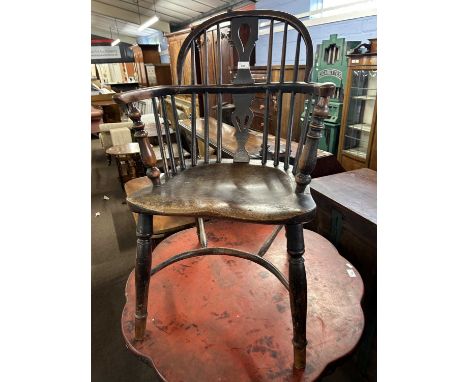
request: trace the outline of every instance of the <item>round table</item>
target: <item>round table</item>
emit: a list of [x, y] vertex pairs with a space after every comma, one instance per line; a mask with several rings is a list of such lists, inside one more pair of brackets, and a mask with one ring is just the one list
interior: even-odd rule
[[[130, 274], [126, 288], [126, 303], [122, 316], [122, 331], [128, 348], [152, 366], [162, 380], [191, 382], [206, 381], [311, 381], [316, 379], [331, 362], [349, 353], [356, 345], [362, 333], [364, 318], [360, 303], [363, 293], [363, 283], [357, 270], [343, 258], [329, 241], [312, 231], [304, 230], [306, 250], [304, 255], [308, 282], [307, 365], [304, 371], [293, 369], [292, 326], [288, 292], [276, 277], [258, 265], [246, 260], [223, 255], [196, 257], [176, 263], [153, 276], [149, 287], [148, 320], [144, 341], [134, 341], [134, 272]], [[255, 224], [224, 221], [209, 222], [205, 226], [209, 246], [234, 248], [256, 254], [275, 227]], [[196, 229], [192, 228], [174, 234], [160, 243], [153, 252], [152, 267], [178, 253], [199, 247]], [[272, 262], [287, 277], [288, 262], [284, 227], [263, 257]]]
[[131, 143], [109, 147], [105, 153], [115, 157], [118, 170], [119, 178], [122, 187], [123, 189], [125, 183], [130, 180], [145, 175], [145, 169], [141, 160], [139, 145], [138, 143], [133, 142]]

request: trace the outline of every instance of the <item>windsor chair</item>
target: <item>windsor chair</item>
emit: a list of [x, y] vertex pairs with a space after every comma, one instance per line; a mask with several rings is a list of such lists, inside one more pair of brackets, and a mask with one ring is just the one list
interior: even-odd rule
[[[307, 283], [303, 257], [305, 249], [302, 224], [313, 219], [316, 206], [309, 190], [310, 176], [316, 164], [318, 143], [322, 133], [324, 118], [328, 118], [328, 100], [335, 90], [332, 83], [312, 83], [308, 81], [313, 62], [313, 45], [306, 27], [296, 18], [284, 12], [265, 10], [228, 12], [211, 18], [194, 28], [182, 44], [177, 61], [178, 85], [150, 87], [118, 94], [114, 96], [116, 102], [127, 107], [147, 176], [152, 181], [152, 185], [127, 196], [127, 203], [131, 211], [138, 214], [135, 278], [136, 306], [134, 340], [143, 340], [146, 328], [148, 293], [150, 276], [172, 263], [195, 256], [225, 254], [254, 261], [274, 274], [289, 290], [293, 329], [294, 367], [302, 370], [305, 366], [306, 351]], [[229, 248], [207, 248], [202, 218], [218, 218], [263, 224], [284, 225], [287, 238], [289, 285], [276, 267], [261, 256]], [[177, 255], [151, 271], [151, 253], [152, 215], [188, 216], [197, 218], [201, 248]], [[223, 77], [223, 70], [218, 70], [215, 78], [208, 78], [208, 59], [202, 63], [202, 78], [197, 78], [196, 59], [201, 50], [208, 57], [207, 33], [212, 32], [220, 42], [221, 28], [230, 23], [230, 39], [238, 57], [237, 72], [233, 80]], [[156, 99], [158, 99], [165, 129], [169, 128], [166, 98], [170, 98], [172, 110], [176, 110], [174, 97], [180, 94], [191, 95], [191, 161], [184, 161], [180, 129], [176, 112], [173, 117], [179, 161], [175, 157], [168, 132], [163, 136]], [[290, 152], [293, 125], [300, 123], [294, 117], [294, 99], [299, 94], [315, 100], [312, 118], [302, 123], [294, 167], [288, 161], [280, 162], [280, 140], [282, 131], [286, 137], [286, 152]], [[211, 160], [207, 149], [202, 159], [197, 158], [196, 99], [203, 100], [204, 116], [204, 141], [209, 142], [209, 122], [210, 100], [216, 99], [216, 158]], [[260, 159], [252, 159], [245, 147], [253, 116], [251, 103], [256, 93], [265, 94], [264, 123]], [[156, 167], [156, 157], [150, 145], [136, 103], [151, 98], [159, 138], [164, 174]], [[268, 42], [267, 74], [265, 82], [255, 83], [252, 78], [249, 61], [265, 21], [267, 26], [264, 30], [269, 33]], [[236, 129], [237, 149], [232, 159], [222, 158], [222, 103], [225, 95], [232, 95], [232, 124]], [[271, 72], [275, 24], [282, 25], [281, 69], [279, 82], [271, 82]], [[278, 115], [272, 161], [268, 159], [268, 118], [271, 98], [275, 93], [278, 104]], [[293, 81], [284, 81], [288, 33], [296, 34]], [[282, 124], [283, 96], [290, 93], [287, 124]], [[214, 60], [218, 69], [223, 67], [221, 46], [218, 42]], [[303, 78], [298, 78], [301, 46], [304, 50], [305, 68]], [[191, 84], [182, 84], [184, 66], [191, 70]], [[164, 141], [168, 148], [168, 156], [163, 148]]]

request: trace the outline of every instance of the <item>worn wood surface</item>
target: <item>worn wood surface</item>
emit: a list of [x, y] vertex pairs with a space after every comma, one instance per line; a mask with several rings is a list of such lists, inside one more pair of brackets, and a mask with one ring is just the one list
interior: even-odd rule
[[340, 208], [348, 210], [360, 216], [376, 226], [377, 222], [377, 172], [366, 168], [355, 170], [315, 179], [311, 182], [310, 186], [313, 197], [324, 197], [336, 203]]
[[[293, 370], [292, 324], [288, 292], [274, 276], [258, 265], [245, 260], [224, 256], [210, 256], [187, 259], [161, 271], [151, 278], [149, 294], [147, 331], [144, 340], [135, 342], [133, 338], [135, 303], [134, 276], [132, 272], [127, 283], [126, 292], [127, 302], [122, 313], [122, 331], [128, 348], [152, 365], [164, 380], [192, 382], [207, 381], [314, 381], [329, 363], [349, 353], [359, 340], [364, 324], [360, 303], [363, 293], [363, 284], [358, 273], [336, 250], [327, 240], [313, 232], [305, 230], [305, 267], [308, 281], [307, 338], [307, 363], [304, 371]], [[275, 227], [262, 225], [221, 221], [206, 224], [208, 246], [222, 246], [256, 253]], [[152, 267], [178, 253], [199, 247], [196, 228], [174, 234], [163, 241], [153, 252]], [[264, 257], [276, 265], [287, 277], [288, 261], [284, 228], [278, 235]], [[353, 270], [355, 277], [350, 277], [348, 270]]]
[[344, 257], [352, 262], [362, 276], [366, 291], [362, 304], [366, 320], [366, 326], [362, 338], [356, 351], [358, 364], [363, 375], [367, 375], [370, 380], [375, 380], [376, 372], [376, 362], [377, 292], [377, 186], [376, 171], [364, 168], [356, 170], [312, 180], [310, 185], [312, 194], [317, 206], [317, 212], [314, 221], [314, 230], [330, 240]]
[[295, 181], [291, 172], [286, 172], [281, 169], [272, 167], [272, 163], [268, 162], [266, 166], [262, 166], [258, 160], [249, 164], [237, 163], [215, 163], [188, 168], [175, 177], [167, 179], [160, 187], [148, 187], [127, 197], [127, 202], [132, 211], [162, 215], [172, 215], [202, 217], [223, 217], [229, 219], [270, 223], [303, 222], [311, 220], [314, 215], [315, 204], [309, 192], [299, 194], [295, 193]]
[[[153, 216], [153, 234], [156, 235], [163, 234], [195, 224], [196, 219], [188, 217], [178, 216]], [[148, 177], [144, 176], [144, 177], [135, 178], [125, 183], [124, 188], [127, 196], [133, 193], [146, 187], [151, 187], [152, 183]], [[133, 213], [135, 221], [136, 223], [138, 219], [138, 214]]]

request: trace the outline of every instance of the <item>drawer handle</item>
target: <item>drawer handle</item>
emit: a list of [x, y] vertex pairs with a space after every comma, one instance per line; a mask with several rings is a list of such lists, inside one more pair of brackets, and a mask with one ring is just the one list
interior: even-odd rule
[[265, 108], [264, 104], [260, 104], [259, 109], [261, 110]]

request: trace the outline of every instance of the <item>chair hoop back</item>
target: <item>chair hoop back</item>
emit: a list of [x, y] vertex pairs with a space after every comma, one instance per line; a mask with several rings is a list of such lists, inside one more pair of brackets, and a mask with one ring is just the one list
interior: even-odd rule
[[[232, 156], [234, 162], [247, 163], [253, 158], [260, 159], [264, 166], [271, 158], [275, 167], [279, 165], [282, 152], [284, 155], [284, 171], [289, 170], [293, 126], [299, 126], [299, 140], [294, 158], [293, 174], [309, 170], [315, 166], [316, 155], [324, 117], [328, 117], [328, 101], [334, 90], [334, 85], [330, 83], [315, 84], [309, 81], [313, 63], [313, 45], [308, 30], [298, 18], [284, 12], [266, 10], [232, 11], [212, 17], [194, 28], [182, 43], [177, 60], [177, 86], [156, 86], [118, 94], [114, 98], [116, 102], [127, 106], [129, 118], [133, 121], [134, 136], [139, 143], [143, 162], [147, 168], [147, 174], [156, 186], [160, 184], [159, 173], [156, 158], [147, 138], [140, 112], [136, 106], [137, 102], [147, 99], [152, 100], [161, 157], [166, 180], [186, 168], [182, 143], [182, 127], [178, 119], [175, 97], [181, 94], [191, 95], [190, 127], [183, 125], [190, 133], [191, 166], [198, 166], [198, 140], [202, 139], [205, 146], [203, 164], [210, 164], [208, 146], [216, 149], [216, 163], [222, 162], [224, 124], [222, 116], [223, 97], [227, 95], [233, 104], [230, 123], [234, 129], [235, 147]], [[245, 147], [252, 136], [250, 129], [254, 118], [252, 104], [256, 94], [264, 94], [263, 115], [262, 138], [255, 153]], [[266, 74], [263, 82], [253, 78], [251, 66], [256, 64], [255, 49], [257, 41], [268, 33], [268, 42]], [[228, 38], [228, 43], [233, 46], [232, 53], [237, 60], [237, 68], [232, 68], [233, 78], [223, 78], [223, 55], [221, 49], [221, 38]], [[307, 112], [303, 122], [299, 122], [299, 115], [295, 110], [295, 105], [302, 103], [295, 99], [297, 94], [305, 95], [311, 104], [312, 96], [316, 97], [312, 119]], [[281, 60], [277, 81], [272, 81], [273, 52], [278, 50], [273, 45], [275, 31], [282, 31]], [[298, 35], [295, 41], [294, 62], [292, 74], [285, 80], [288, 34], [290, 30]], [[175, 131], [178, 160], [172, 147], [168, 116], [172, 110], [172, 127]], [[305, 47], [305, 65], [299, 82], [299, 63], [302, 43]], [[190, 69], [190, 84], [182, 84], [183, 69]], [[200, 112], [205, 117], [197, 122], [197, 108], [201, 105]], [[277, 107], [276, 122], [271, 117], [272, 107]], [[305, 175], [299, 181], [307, 185], [311, 178]], [[214, 65], [214, 71], [209, 72], [209, 64]], [[301, 163], [302, 151], [307, 158]], [[208, 49], [209, 42], [213, 48], [210, 53]], [[159, 122], [160, 113], [165, 124]], [[274, 129], [274, 134], [269, 135], [270, 129]], [[316, 135], [310, 135], [315, 127]], [[312, 143], [305, 149], [308, 140]], [[282, 117], [287, 112], [287, 118]]]

